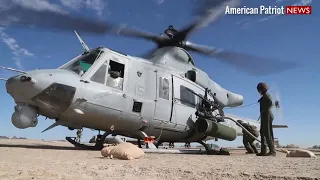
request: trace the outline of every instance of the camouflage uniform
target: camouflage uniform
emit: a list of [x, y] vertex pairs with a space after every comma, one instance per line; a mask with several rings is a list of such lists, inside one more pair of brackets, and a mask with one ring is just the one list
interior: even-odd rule
[[80, 142], [81, 140], [82, 133], [82, 129], [78, 129], [77, 132], [77, 136], [76, 141]]
[[[258, 102], [260, 103], [260, 113], [261, 125], [260, 129], [261, 139], [261, 152], [257, 155], [261, 156], [268, 155], [274, 155], [276, 154], [275, 149], [273, 132], [272, 123], [274, 118], [273, 114], [271, 110], [272, 104], [272, 99], [269, 93], [265, 92], [264, 92]], [[267, 154], [267, 145], [268, 147], [270, 152]]]
[[[253, 154], [251, 153], [253, 153], [257, 154], [258, 152], [257, 147], [252, 143], [256, 140], [248, 134], [247, 133], [245, 130], [242, 130], [243, 136], [243, 142], [245, 149], [246, 147], [247, 153]], [[257, 131], [256, 127], [251, 125], [247, 123], [242, 123], [240, 122], [243, 127], [247, 130], [253, 135], [257, 138], [259, 136], [259, 132]]]

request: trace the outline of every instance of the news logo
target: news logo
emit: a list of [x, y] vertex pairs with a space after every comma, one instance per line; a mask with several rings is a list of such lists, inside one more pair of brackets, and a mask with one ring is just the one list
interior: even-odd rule
[[300, 14], [298, 15], [305, 14], [312, 14], [312, 6], [286, 6], [286, 14], [292, 15], [295, 14]]
[[234, 8], [227, 6], [226, 7], [225, 14], [238, 15], [242, 15], [240, 14], [247, 15], [286, 15], [284, 14], [292, 15], [297, 14], [302, 15], [300, 14], [305, 14], [309, 15], [312, 14], [312, 6], [282, 6], [276, 7], [278, 6], [271, 7], [273, 6], [266, 6], [262, 5], [259, 7], [253, 7], [255, 8], [245, 6], [240, 8]]

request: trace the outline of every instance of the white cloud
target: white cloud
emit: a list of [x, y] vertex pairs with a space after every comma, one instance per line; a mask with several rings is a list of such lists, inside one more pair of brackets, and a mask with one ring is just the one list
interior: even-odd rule
[[[16, 6], [20, 6], [22, 8], [31, 10], [36, 11], [49, 11], [62, 14], [67, 14], [68, 12], [66, 11], [61, 7], [55, 4], [49, 3], [49, 1], [43, 0], [0, 0], [0, 12], [6, 10], [8, 10]], [[12, 23], [18, 22], [20, 19], [13, 14], [14, 15], [8, 15], [4, 18], [1, 18], [0, 22], [0, 26], [7, 27]]]
[[301, 1], [295, 3], [295, 4], [292, 5], [296, 6], [300, 6], [307, 5], [312, 3], [312, 0], [299, 0]]
[[297, 0], [299, 1], [293, 0], [276, 0], [276, 3], [282, 3], [290, 1], [296, 1], [296, 3], [294, 4], [291, 5], [306, 5], [312, 3], [312, 0]]
[[260, 22], [266, 21], [276, 17], [281, 16], [278, 14], [274, 15], [270, 15], [270, 16], [257, 20]]
[[11, 51], [13, 55], [13, 59], [18, 68], [22, 69], [23, 68], [21, 64], [21, 57], [26, 56], [34, 56], [33, 54], [26, 49], [19, 46], [15, 39], [9, 36], [5, 33], [4, 33], [2, 29], [0, 29], [0, 37], [3, 43], [8, 46], [8, 47]]
[[68, 13], [59, 6], [58, 5], [49, 3], [49, 1], [43, 0], [12, 0], [12, 4], [13, 3], [20, 6], [25, 8], [34, 10], [39, 11], [50, 11], [60, 13]]
[[164, 3], [164, 0], [154, 0], [156, 4], [160, 5]]
[[104, 10], [107, 5], [103, 0], [60, 0], [61, 4], [66, 7], [71, 9], [78, 10], [85, 8], [95, 10], [97, 13], [97, 15], [101, 16]]
[[84, 4], [84, 1], [80, 0], [60, 0], [61, 4], [66, 7], [73, 9], [78, 9], [83, 8]]
[[[49, 11], [57, 13], [66, 14], [69, 12], [63, 8], [79, 10], [83, 8], [91, 9], [96, 11], [99, 16], [102, 14], [107, 4], [105, 0], [60, 0], [62, 5], [54, 4], [47, 0], [0, 0], [0, 12], [6, 10], [13, 8], [15, 6], [19, 6], [23, 8], [32, 10], [37, 11]], [[13, 59], [18, 67], [22, 69], [21, 60], [22, 56], [35, 56], [26, 49], [19, 46], [15, 39], [13, 37], [9, 37], [3, 30], [11, 23], [20, 21], [18, 17], [12, 16], [7, 16], [5, 20], [0, 21], [0, 39], [11, 51], [13, 55]]]
[[287, 0], [276, 0], [276, 3], [281, 3], [285, 1], [289, 1]]
[[241, 25], [247, 23], [250, 19], [251, 18], [246, 18], [241, 20], [237, 22], [236, 21], [236, 25]]
[[0, 3], [0, 12], [6, 10], [10, 8], [9, 6], [8, 8], [9, 5], [8, 1], [4, 1]]

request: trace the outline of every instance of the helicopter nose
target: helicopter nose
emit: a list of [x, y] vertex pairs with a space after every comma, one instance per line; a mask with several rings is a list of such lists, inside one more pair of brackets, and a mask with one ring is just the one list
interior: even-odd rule
[[20, 78], [18, 76], [14, 76], [12, 77], [11, 77], [7, 80], [6, 85], [6, 89], [9, 94], [12, 95], [14, 91], [15, 87], [19, 86], [19, 84]]
[[37, 82], [36, 82], [35, 78], [31, 77], [26, 74], [22, 75], [19, 75], [11, 77], [7, 80], [6, 85], [6, 89], [9, 95], [10, 94], [16, 101], [23, 102], [26, 100], [24, 99], [29, 99], [34, 92], [34, 88], [33, 88]]
[[29, 76], [23, 75], [17, 75], [19, 76], [14, 76], [8, 79], [6, 83], [6, 88], [8, 93], [12, 93], [16, 90], [20, 89], [26, 86], [27, 85], [34, 85], [36, 82], [37, 81], [33, 78]]

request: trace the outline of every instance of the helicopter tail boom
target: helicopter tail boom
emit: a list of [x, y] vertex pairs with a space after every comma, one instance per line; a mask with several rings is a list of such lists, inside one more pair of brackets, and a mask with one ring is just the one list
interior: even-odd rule
[[219, 104], [224, 107], [234, 107], [242, 105], [244, 101], [244, 97], [241, 95], [227, 90], [222, 87], [210, 78], [207, 73], [206, 73], [199, 69], [197, 69], [195, 81], [194, 82], [202, 87], [207, 88], [209, 89], [212, 95]]

